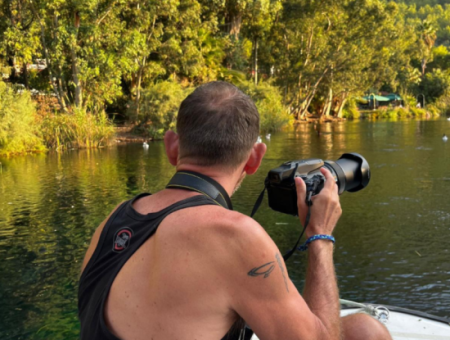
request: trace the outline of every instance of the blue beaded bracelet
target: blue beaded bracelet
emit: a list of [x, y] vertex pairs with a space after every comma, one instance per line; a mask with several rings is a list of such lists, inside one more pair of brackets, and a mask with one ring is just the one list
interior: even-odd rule
[[309, 237], [307, 240], [304, 244], [298, 247], [298, 250], [301, 251], [305, 251], [308, 249], [308, 245], [312, 242], [316, 240], [328, 240], [332, 242], [333, 244], [335, 243], [335, 239], [334, 237], [330, 235], [325, 235], [319, 234]]

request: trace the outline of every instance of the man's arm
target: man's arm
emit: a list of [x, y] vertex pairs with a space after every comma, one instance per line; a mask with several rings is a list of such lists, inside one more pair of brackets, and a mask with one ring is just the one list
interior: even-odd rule
[[[282, 257], [278, 249], [267, 233], [253, 220], [246, 218], [240, 226], [240, 233], [233, 243], [234, 265], [227, 270], [228, 283], [231, 299], [231, 306], [252, 328], [261, 340], [296, 339], [312, 340], [317, 339], [331, 340], [340, 339], [339, 301], [332, 257], [333, 247], [329, 241], [315, 241], [310, 244], [307, 275], [304, 300], [290, 280]], [[307, 235], [320, 234], [331, 234], [341, 212], [334, 180], [329, 172], [323, 172], [327, 177], [326, 187], [315, 197]], [[302, 181], [297, 183], [298, 201], [304, 200], [306, 190]], [[300, 216], [304, 217], [307, 213], [302, 210]], [[298, 208], [303, 209], [300, 202]]]
[[[329, 241], [316, 241], [309, 244], [308, 251], [308, 264], [304, 289], [303, 296], [310, 309], [320, 320], [330, 335], [330, 339], [339, 339], [340, 335], [340, 311], [339, 296], [333, 260], [333, 244]], [[342, 212], [339, 202], [338, 193], [338, 189], [334, 179], [328, 170], [322, 171], [326, 178], [326, 183], [324, 188], [318, 196], [313, 197], [313, 204], [311, 213], [310, 226], [307, 227], [306, 236], [310, 237], [316, 234], [324, 234], [331, 235], [338, 220]], [[299, 177], [296, 182], [298, 197], [298, 203], [299, 215], [304, 220], [307, 211], [307, 207], [305, 202], [306, 192], [306, 188], [304, 183]]]
[[309, 254], [308, 259], [308, 265], [303, 296], [306, 302], [314, 315], [318, 317], [329, 335], [329, 339], [339, 339], [340, 331], [340, 310], [338, 289], [333, 262], [333, 246], [331, 242], [323, 241], [319, 242], [314, 242], [310, 244], [308, 250]]

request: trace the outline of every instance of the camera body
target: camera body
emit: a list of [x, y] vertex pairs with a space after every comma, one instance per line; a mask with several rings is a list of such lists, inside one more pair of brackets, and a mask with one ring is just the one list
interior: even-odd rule
[[360, 190], [368, 185], [370, 178], [370, 170], [367, 161], [360, 155], [356, 153], [347, 153], [342, 155], [340, 159], [336, 161], [325, 161], [316, 158], [310, 159], [290, 161], [285, 163], [274, 169], [270, 170], [266, 179], [266, 184], [268, 192], [269, 206], [276, 211], [296, 216], [298, 215], [297, 200], [297, 195], [294, 177], [301, 177], [304, 181], [307, 187], [307, 191], [311, 191], [313, 196], [318, 194], [323, 188], [325, 183], [325, 176], [319, 171], [323, 167], [327, 168], [332, 174], [335, 179], [338, 186], [338, 191], [340, 195], [345, 191], [354, 192]]

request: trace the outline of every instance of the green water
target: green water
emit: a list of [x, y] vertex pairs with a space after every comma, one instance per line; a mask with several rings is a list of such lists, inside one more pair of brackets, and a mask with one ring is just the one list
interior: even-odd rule
[[[261, 189], [267, 171], [287, 160], [315, 157], [335, 159], [345, 152], [359, 152], [367, 158], [372, 170], [371, 184], [359, 193], [345, 193], [341, 198], [344, 213], [335, 232], [336, 242], [335, 259], [342, 298], [401, 306], [444, 316], [450, 316], [450, 186], [450, 142], [444, 143], [441, 138], [444, 132], [450, 133], [450, 121], [416, 121], [410, 120], [398, 122], [348, 122], [323, 125], [319, 137], [311, 125], [302, 125], [289, 132], [274, 134], [268, 144], [268, 152], [258, 174], [248, 177], [233, 198], [235, 209], [248, 215]], [[106, 149], [0, 159], [0, 339], [78, 339], [78, 331], [76, 291], [80, 265], [93, 231], [117, 203], [145, 191], [153, 192], [162, 189], [173, 173], [173, 169], [165, 158], [163, 144], [155, 141], [146, 151], [139, 145], [121, 145]], [[255, 217], [266, 229], [283, 252], [293, 245], [300, 229], [295, 218], [272, 212], [265, 201]], [[288, 261], [288, 272], [298, 288], [302, 289], [305, 267], [305, 256], [299, 253]]]

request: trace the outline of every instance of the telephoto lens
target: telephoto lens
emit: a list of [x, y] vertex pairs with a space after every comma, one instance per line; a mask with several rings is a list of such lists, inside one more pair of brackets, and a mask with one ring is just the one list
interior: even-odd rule
[[359, 191], [367, 186], [370, 180], [370, 170], [369, 165], [365, 158], [357, 153], [344, 153], [336, 162], [332, 161], [324, 161], [325, 168], [328, 168], [335, 177], [339, 188], [339, 194], [342, 194], [344, 191], [353, 192]]

